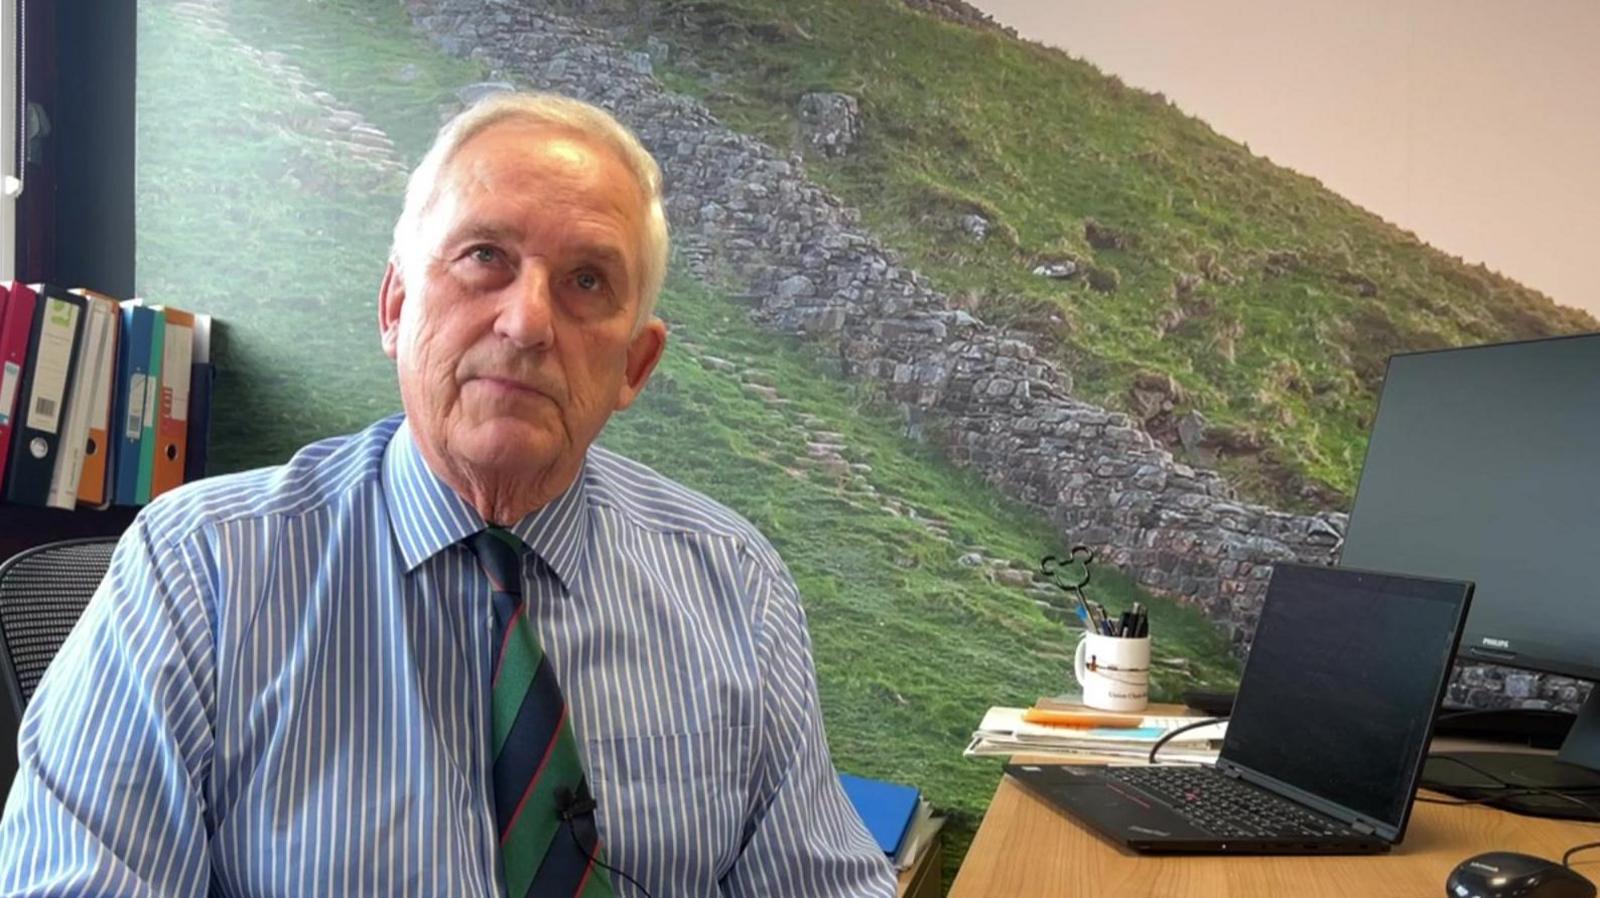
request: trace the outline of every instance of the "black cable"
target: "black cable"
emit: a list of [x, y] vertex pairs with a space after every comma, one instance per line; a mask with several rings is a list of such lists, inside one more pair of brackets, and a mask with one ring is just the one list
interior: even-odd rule
[[1163, 734], [1152, 746], [1148, 758], [1149, 764], [1155, 764], [1158, 751], [1168, 742], [1176, 736], [1201, 727], [1227, 721], [1227, 716], [1201, 719], [1175, 728]]
[[1600, 842], [1591, 842], [1576, 846], [1566, 851], [1562, 858], [1562, 865], [1569, 868], [1572, 866], [1570, 860], [1573, 855], [1579, 852], [1596, 848], [1600, 848]]
[[647, 898], [652, 898], [651, 893], [641, 884], [627, 873], [616, 867], [608, 864], [600, 858], [599, 851], [585, 847], [577, 832], [578, 823], [582, 821], [590, 837], [590, 844], [597, 846], [599, 841], [595, 826], [593, 814], [597, 807], [597, 802], [589, 793], [586, 783], [580, 782], [576, 791], [563, 787], [557, 789], [555, 795], [558, 818], [566, 824], [566, 828], [576, 848], [600, 867], [624, 879]]
[[[1455, 757], [1430, 754], [1430, 758], [1451, 761], [1469, 769], [1491, 781], [1497, 790], [1493, 794], [1474, 799], [1451, 801], [1418, 797], [1417, 801], [1447, 805], [1459, 805], [1479, 804], [1502, 799], [1519, 794], [1537, 794], [1559, 798], [1579, 805], [1600, 816], [1600, 808], [1569, 794], [1555, 790], [1536, 787], [1524, 787], [1507, 781], [1479, 766]], [[1600, 847], [1600, 842], [1589, 842], [1572, 847], [1563, 854], [1562, 866], [1570, 868], [1572, 855], [1580, 852]], [[1488, 789], [1488, 787], [1473, 786], [1468, 788]]]
[[[595, 853], [592, 857], [593, 862], [600, 867], [621, 877], [630, 884], [647, 898], [652, 898], [651, 893], [646, 889], [639, 882], [623, 871], [605, 862]], [[566, 828], [576, 847], [587, 856], [589, 852], [579, 840], [573, 826], [569, 824]]]
[[1451, 799], [1438, 799], [1419, 795], [1415, 797], [1415, 801], [1422, 803], [1428, 803], [1446, 806], [1465, 806], [1487, 804], [1503, 800], [1507, 798], [1529, 795], [1540, 794], [1542, 790], [1536, 789], [1508, 788], [1503, 791], [1497, 791], [1492, 794], [1473, 798]]
[[[1497, 790], [1494, 797], [1499, 798], [1508, 797], [1510, 791], [1517, 791], [1548, 796], [1572, 803], [1584, 808], [1600, 819], [1600, 805], [1593, 804], [1564, 791], [1538, 787], [1529, 787], [1507, 781], [1482, 767], [1454, 756], [1430, 754], [1429, 759], [1448, 761], [1469, 769], [1491, 782]], [[1485, 789], [1490, 787], [1469, 786], [1465, 788]]]

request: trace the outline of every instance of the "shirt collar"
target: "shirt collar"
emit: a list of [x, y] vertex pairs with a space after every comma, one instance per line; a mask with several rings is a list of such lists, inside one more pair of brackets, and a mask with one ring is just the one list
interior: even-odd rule
[[[408, 573], [439, 552], [487, 526], [478, 511], [431, 470], [416, 445], [408, 420], [402, 420], [384, 453], [383, 484], [390, 521]], [[588, 526], [587, 459], [568, 490], [508, 528], [553, 569], [568, 590], [574, 585], [582, 560]]]

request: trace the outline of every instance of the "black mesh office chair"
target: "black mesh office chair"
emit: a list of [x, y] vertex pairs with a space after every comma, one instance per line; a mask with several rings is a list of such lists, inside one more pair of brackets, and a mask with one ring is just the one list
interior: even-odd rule
[[51, 543], [21, 552], [0, 566], [0, 796], [7, 790], [17, 766], [16, 745], [20, 717], [45, 671], [79, 617], [107, 571], [117, 537], [100, 537]]

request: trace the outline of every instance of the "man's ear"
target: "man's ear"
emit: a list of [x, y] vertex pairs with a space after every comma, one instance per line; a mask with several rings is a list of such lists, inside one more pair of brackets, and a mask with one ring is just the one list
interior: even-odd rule
[[652, 317], [632, 339], [628, 349], [628, 355], [624, 381], [620, 388], [615, 410], [620, 411], [630, 406], [642, 390], [660, 359], [666, 345], [667, 331], [665, 323], [660, 318]]
[[392, 259], [387, 265], [381, 285], [378, 300], [379, 327], [383, 352], [392, 360], [397, 358], [399, 323], [401, 310], [405, 295], [405, 278]]

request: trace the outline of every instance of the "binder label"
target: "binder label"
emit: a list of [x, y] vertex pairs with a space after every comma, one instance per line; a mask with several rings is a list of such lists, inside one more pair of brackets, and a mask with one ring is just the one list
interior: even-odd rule
[[166, 386], [163, 412], [175, 421], [186, 421], [188, 416], [190, 367], [192, 354], [193, 328], [168, 323], [164, 348], [163, 379]]
[[156, 372], [151, 372], [146, 378], [146, 390], [143, 411], [142, 427], [146, 429], [154, 427], [159, 409], [159, 378]]
[[79, 308], [72, 303], [53, 298], [45, 298], [46, 307], [36, 353], [32, 394], [29, 398], [26, 420], [28, 428], [54, 435], [58, 433], [67, 377], [70, 367]]
[[135, 441], [140, 439], [144, 423], [144, 412], [146, 397], [146, 385], [147, 375], [141, 372], [135, 372], [130, 376], [127, 397], [127, 411], [124, 430], [125, 439]]
[[0, 428], [9, 425], [11, 421], [11, 415], [15, 402], [17, 390], [20, 384], [21, 366], [14, 362], [6, 362], [0, 377]]
[[96, 348], [99, 359], [93, 383], [93, 396], [90, 406], [92, 410], [91, 428], [103, 429], [109, 426], [109, 417], [115, 379], [115, 344], [118, 322], [116, 307], [108, 302], [96, 304], [101, 338]]

